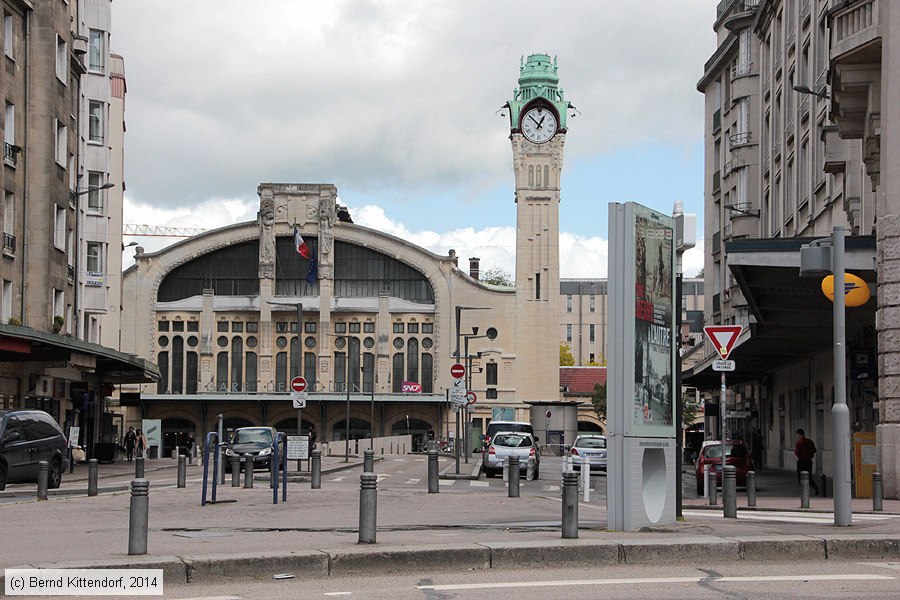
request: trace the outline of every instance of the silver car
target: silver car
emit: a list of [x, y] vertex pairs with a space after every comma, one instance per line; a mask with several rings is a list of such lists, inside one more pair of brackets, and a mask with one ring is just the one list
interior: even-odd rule
[[599, 435], [583, 435], [576, 438], [570, 452], [572, 459], [574, 470], [580, 470], [582, 465], [589, 459], [591, 470], [607, 471], [607, 440], [605, 436]]
[[513, 455], [518, 456], [520, 472], [527, 472], [529, 461], [534, 462], [533, 476], [535, 480], [539, 478], [540, 456], [534, 437], [530, 433], [518, 432], [498, 432], [493, 436], [487, 450], [483, 455], [483, 471], [487, 477], [492, 477], [498, 473], [502, 473], [504, 460]]

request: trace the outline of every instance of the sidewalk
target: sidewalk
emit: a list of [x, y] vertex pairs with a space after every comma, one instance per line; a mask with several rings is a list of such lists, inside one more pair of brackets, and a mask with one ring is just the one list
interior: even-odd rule
[[[219, 498], [237, 501], [200, 507], [200, 467], [193, 465], [188, 472], [188, 488], [174, 488], [174, 470], [150, 487], [149, 554], [135, 558], [127, 556], [129, 493], [104, 493], [91, 499], [81, 494], [40, 502], [31, 499], [0, 505], [0, 518], [4, 524], [4, 540], [20, 540], [0, 546], [0, 566], [165, 568], [167, 581], [208, 582], [223, 577], [267, 577], [287, 571], [300, 578], [353, 574], [541, 566], [552, 558], [554, 563], [588, 566], [658, 562], [707, 563], [788, 558], [810, 560], [872, 560], [900, 558], [900, 501], [885, 501], [889, 515], [855, 515], [851, 528], [834, 528], [822, 514], [804, 510], [803, 515], [818, 515], [818, 519], [801, 518], [789, 523], [775, 521], [763, 512], [740, 511], [737, 519], [722, 519], [721, 510], [702, 509], [703, 499], [685, 503], [685, 521], [628, 533], [606, 531], [605, 504], [580, 502], [580, 540], [562, 540], [560, 530], [561, 504], [558, 492], [552, 492], [548, 481], [521, 482], [531, 493], [514, 499], [498, 488], [469, 489], [465, 494], [449, 484], [438, 494], [427, 494], [425, 480], [415, 488], [388, 487], [378, 492], [378, 544], [366, 546], [357, 545], [359, 488], [324, 481], [322, 490], [311, 490], [306, 482], [290, 482], [287, 501], [274, 505], [268, 484], [249, 489], [219, 487]], [[760, 509], [797, 509], [800, 501], [788, 496], [760, 496]], [[132, 476], [133, 464], [101, 466], [104, 482], [126, 481]], [[349, 465], [340, 457], [326, 457], [328, 468], [359, 467], [359, 463]], [[172, 469], [165, 459], [148, 461], [146, 469]], [[814, 499], [816, 510], [830, 509], [830, 499]], [[67, 485], [83, 488], [85, 480], [70, 476]], [[771, 488], [775, 490], [788, 483], [775, 475]]]

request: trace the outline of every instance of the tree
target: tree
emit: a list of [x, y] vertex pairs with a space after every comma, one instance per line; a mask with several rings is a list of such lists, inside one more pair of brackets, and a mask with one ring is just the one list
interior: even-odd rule
[[510, 274], [502, 268], [497, 267], [493, 267], [484, 271], [481, 277], [481, 282], [499, 286], [513, 287], [515, 285]]
[[567, 344], [561, 342], [559, 349], [559, 366], [575, 366], [575, 361], [571, 349]]
[[682, 419], [681, 428], [683, 430], [688, 426], [693, 424], [700, 410], [700, 405], [693, 402], [691, 396], [686, 394], [681, 394], [680, 398], [681, 400]]
[[600, 420], [606, 422], [607, 394], [607, 387], [606, 383], [601, 384], [597, 383], [595, 386], [594, 391], [591, 397], [591, 402], [595, 412]]

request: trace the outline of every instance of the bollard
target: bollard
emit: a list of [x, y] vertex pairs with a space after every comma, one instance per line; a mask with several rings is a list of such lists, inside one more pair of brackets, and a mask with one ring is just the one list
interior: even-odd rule
[[274, 453], [269, 461], [270, 488], [271, 489], [276, 489], [276, 484], [277, 462], [274, 458]]
[[872, 497], [873, 501], [873, 511], [883, 511], [883, 493], [882, 476], [880, 472], [874, 472], [872, 475], [873, 487], [872, 489], [873, 493]]
[[809, 477], [810, 475], [808, 471], [802, 471], [800, 474], [800, 492], [801, 508], [809, 508]]
[[359, 531], [359, 536], [358, 543], [376, 543], [377, 499], [377, 476], [373, 473], [365, 472], [360, 475]]
[[428, 493], [439, 493], [439, 472], [438, 455], [435, 450], [430, 450], [428, 454]]
[[709, 473], [710, 469], [708, 464], [703, 464], [703, 488], [704, 492], [702, 497], [709, 498], [709, 485], [708, 487], [709, 479]]
[[567, 472], [563, 474], [562, 496], [562, 538], [567, 539], [578, 539], [578, 474], [573, 472]]
[[535, 461], [533, 457], [529, 457], [527, 464], [526, 477], [526, 481], [532, 481], [534, 478], [534, 473]]
[[37, 499], [40, 500], [47, 500], [48, 496], [48, 487], [49, 465], [48, 461], [39, 461], [38, 476]]
[[144, 478], [145, 472], [145, 460], [142, 456], [135, 459], [135, 478], [140, 479]]
[[240, 484], [241, 465], [240, 456], [236, 455], [229, 456], [230, 460], [230, 464], [232, 480], [231, 487], [240, 487], [241, 483]]
[[749, 471], [747, 475], [747, 492], [748, 506], [752, 507], [756, 507], [756, 476], [754, 471]]
[[509, 474], [509, 458], [503, 458], [502, 474], [502, 478], [504, 482], [508, 482]]
[[715, 471], [711, 471], [707, 473], [707, 478], [708, 496], [709, 500], [708, 504], [711, 506], [717, 505], [717, 476]]
[[311, 489], [321, 489], [321, 452], [318, 450], [313, 450], [312, 454], [311, 477]]
[[187, 456], [179, 455], [178, 459], [177, 482], [176, 488], [186, 488], [186, 472]]
[[97, 496], [98, 492], [98, 459], [90, 459], [88, 463], [88, 496], [90, 497]]
[[175, 460], [177, 459], [179, 450], [177, 446], [176, 449], [175, 447], [171, 452], [171, 459]]
[[723, 516], [726, 518], [737, 518], [736, 475], [736, 468], [732, 465], [727, 465], [724, 467], [723, 480]]
[[218, 464], [219, 462], [218, 472], [219, 484], [224, 486], [225, 482], [225, 471], [224, 467], [225, 461], [227, 457], [225, 444], [221, 443], [216, 446], [215, 451], [219, 453], [218, 457], [219, 459]]
[[581, 468], [583, 501], [588, 502], [590, 499], [590, 461], [589, 457], [584, 457]]
[[518, 498], [520, 495], [520, 477], [519, 456], [513, 455], [509, 457], [508, 497], [513, 498]]
[[244, 454], [244, 489], [252, 489], [253, 487], [254, 464], [252, 456], [248, 454]]
[[370, 473], [374, 472], [374, 452], [370, 449], [364, 450], [364, 465], [363, 470]]
[[131, 482], [131, 491], [129, 520], [128, 555], [142, 555], [147, 553], [148, 537], [149, 505], [149, 487], [150, 483], [147, 479], [137, 478]]

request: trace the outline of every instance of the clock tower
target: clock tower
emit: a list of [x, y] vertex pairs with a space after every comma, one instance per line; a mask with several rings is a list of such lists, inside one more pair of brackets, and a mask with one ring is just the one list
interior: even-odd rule
[[566, 132], [567, 109], [571, 107], [558, 85], [557, 60], [545, 54], [533, 54], [521, 63], [518, 85], [505, 107], [509, 112], [517, 208], [516, 281], [516, 317], [519, 354], [516, 359], [518, 400], [555, 400], [559, 396], [558, 348], [559, 258], [559, 210], [561, 173]]

